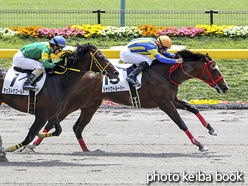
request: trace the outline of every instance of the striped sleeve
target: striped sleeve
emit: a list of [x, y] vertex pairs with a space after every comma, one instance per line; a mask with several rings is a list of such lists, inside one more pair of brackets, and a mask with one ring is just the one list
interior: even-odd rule
[[51, 55], [47, 54], [49, 53], [43, 52], [42, 53], [42, 60], [41, 58], [42, 62], [42, 65], [46, 68], [54, 68], [56, 65], [52, 63]]

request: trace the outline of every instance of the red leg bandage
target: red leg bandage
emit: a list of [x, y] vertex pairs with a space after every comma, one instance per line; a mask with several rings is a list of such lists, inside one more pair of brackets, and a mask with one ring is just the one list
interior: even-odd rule
[[85, 144], [83, 139], [81, 138], [79, 139], [78, 140], [78, 141], [83, 151], [89, 151], [86, 145]]
[[197, 145], [197, 141], [198, 142], [194, 137], [188, 129], [186, 132], [185, 130], [185, 132], [190, 139], [193, 144]]
[[199, 118], [199, 119], [205, 128], [206, 127], [208, 126], [208, 123], [203, 116], [199, 113], [195, 115]]
[[[43, 138], [38, 138], [32, 143], [36, 146], [37, 146], [42, 142]], [[48, 133], [48, 130], [47, 132], [44, 128], [43, 133]]]

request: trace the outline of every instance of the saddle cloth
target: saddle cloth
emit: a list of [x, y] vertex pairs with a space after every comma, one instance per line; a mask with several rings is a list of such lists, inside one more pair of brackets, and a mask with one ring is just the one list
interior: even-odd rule
[[[22, 95], [29, 95], [29, 91], [27, 90], [23, 90], [23, 85], [26, 80], [28, 76], [27, 73], [23, 73], [15, 70], [12, 68], [8, 70], [4, 80], [4, 82], [2, 90], [2, 94]], [[37, 95], [43, 86], [46, 78], [46, 73], [44, 72], [41, 78], [36, 83], [36, 87], [40, 90], [36, 91], [35, 92], [35, 96]]]
[[[126, 81], [127, 73], [127, 68], [128, 68], [132, 65], [128, 64], [124, 64], [120, 65], [118, 63], [118, 66], [116, 66], [117, 71], [119, 72], [119, 76], [118, 78], [114, 80], [112, 78], [112, 80], [105, 76], [105, 78], [103, 80], [102, 87], [102, 91], [103, 93], [110, 92], [129, 91], [130, 91], [129, 83]], [[137, 80], [141, 83], [142, 72], [137, 76]], [[141, 87], [141, 86], [137, 87], [135, 88], [138, 89]]]

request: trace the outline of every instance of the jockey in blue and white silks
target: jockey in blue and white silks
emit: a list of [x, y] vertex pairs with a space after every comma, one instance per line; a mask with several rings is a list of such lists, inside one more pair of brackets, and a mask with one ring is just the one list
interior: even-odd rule
[[172, 41], [171, 40], [168, 36], [161, 36], [156, 39], [152, 38], [141, 38], [135, 39], [131, 41], [121, 50], [120, 55], [121, 60], [128, 63], [136, 64], [137, 66], [128, 76], [126, 80], [131, 83], [135, 86], [140, 86], [140, 83], [136, 81], [136, 76], [142, 71], [151, 65], [153, 61], [153, 58], [147, 55], [151, 55], [162, 63], [173, 64], [178, 63], [182, 63], [183, 59], [182, 58], [176, 59], [172, 59], [175, 55], [167, 51], [168, 48], [171, 48]]

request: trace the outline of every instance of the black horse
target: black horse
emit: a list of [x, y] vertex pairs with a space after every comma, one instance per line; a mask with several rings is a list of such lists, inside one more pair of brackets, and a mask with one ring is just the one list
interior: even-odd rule
[[[0, 152], [11, 152], [29, 144], [34, 138], [40, 130], [46, 123], [48, 121], [54, 125], [56, 129], [51, 135], [56, 136], [60, 135], [62, 129], [59, 122], [58, 116], [64, 109], [65, 105], [73, 91], [82, 78], [84, 74], [88, 71], [100, 72], [107, 75], [110, 78], [117, 78], [119, 73], [115, 68], [100, 51], [96, 47], [89, 44], [85, 44], [81, 45], [77, 45], [75, 52], [69, 51], [64, 53], [61, 57], [61, 66], [54, 71], [59, 74], [48, 75], [42, 89], [38, 94], [36, 98], [35, 120], [31, 127], [27, 136], [24, 141], [18, 144], [7, 149], [0, 147]], [[27, 112], [28, 106], [28, 96], [16, 95], [12, 95], [4, 94], [0, 93], [0, 103], [4, 102], [11, 107], [18, 110], [22, 112]], [[0, 87], [3, 87], [3, 83], [7, 72], [8, 71], [4, 69], [0, 69]]]
[[[166, 113], [178, 126], [183, 131], [184, 131], [194, 145], [198, 146], [200, 151], [205, 151], [208, 149], [196, 139], [191, 133], [179, 114], [176, 109], [183, 109], [195, 114], [202, 123], [204, 127], [206, 127], [211, 135], [217, 135], [216, 131], [211, 126], [204, 118], [196, 108], [177, 97], [178, 89], [178, 85], [191, 78], [197, 78], [207, 83], [216, 89], [218, 93], [227, 93], [228, 87], [215, 61], [211, 59], [208, 55], [197, 53], [193, 53], [187, 50], [183, 50], [176, 53], [183, 58], [185, 63], [181, 64], [171, 65], [158, 63], [145, 70], [142, 75], [142, 87], [138, 91], [141, 104], [141, 107], [146, 108], [153, 108], [158, 107]], [[67, 115], [81, 108], [81, 114], [77, 121], [73, 127], [74, 132], [83, 151], [89, 151], [85, 144], [82, 137], [82, 133], [87, 124], [89, 123], [92, 117], [101, 104], [103, 99], [107, 99], [124, 105], [132, 106], [131, 100], [129, 92], [122, 91], [120, 92], [116, 92], [102, 93], [102, 86], [103, 78], [98, 75], [92, 75], [87, 73], [81, 80], [69, 99], [64, 111], [58, 117], [61, 122]], [[53, 128], [53, 124], [49, 122], [44, 129], [44, 134]], [[33, 148], [38, 145], [43, 140], [39, 138], [29, 147]]]

